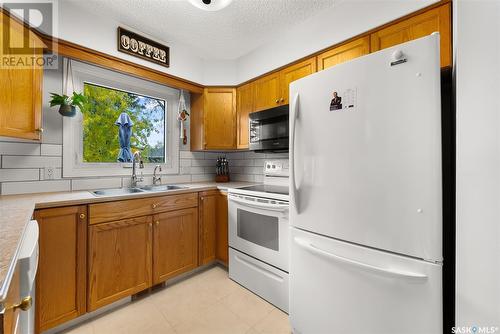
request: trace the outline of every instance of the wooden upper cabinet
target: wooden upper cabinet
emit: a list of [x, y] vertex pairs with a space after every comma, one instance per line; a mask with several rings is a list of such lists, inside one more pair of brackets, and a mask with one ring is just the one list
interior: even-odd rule
[[80, 316], [86, 312], [86, 258], [87, 236], [87, 213], [86, 206], [74, 206], [68, 207], [38, 210], [34, 213], [39, 225], [39, 263], [36, 281], [36, 295], [35, 299], [36, 315], [36, 326], [39, 331], [43, 331]]
[[93, 311], [103, 306], [146, 289], [150, 287], [152, 282], [152, 217], [148, 216], [94, 225], [89, 226], [89, 251], [88, 255], [89, 267], [89, 284], [88, 307], [89, 311]]
[[[0, 136], [39, 140], [41, 135], [42, 99], [42, 89], [43, 67], [34, 65], [30, 67], [20, 66], [9, 68], [5, 66], [0, 66]], [[26, 29], [21, 23], [10, 18], [5, 12], [0, 12], [0, 46], [7, 42], [3, 40], [4, 34], [10, 32], [10, 45], [16, 46], [29, 44], [33, 49], [28, 55], [30, 57], [37, 57], [42, 55], [43, 42], [34, 34]], [[3, 48], [0, 48], [0, 57], [11, 56], [4, 53]], [[28, 39], [25, 44], [25, 35]]]
[[447, 4], [437, 7], [379, 30], [371, 34], [371, 50], [372, 52], [393, 46], [402, 43], [429, 35], [434, 32], [439, 32], [441, 40], [440, 42], [441, 50], [441, 67], [452, 66], [451, 35], [451, 3]]
[[322, 53], [317, 56], [317, 63], [318, 71], [325, 69], [350, 60], [370, 53], [370, 37], [368, 36], [363, 37], [336, 47]]
[[233, 88], [206, 88], [204, 95], [204, 149], [212, 150], [213, 149], [234, 149], [236, 146], [236, 90]]
[[289, 87], [290, 83], [294, 81], [309, 75], [316, 72], [316, 58], [314, 57], [305, 60], [301, 62], [290, 66], [280, 71], [280, 79], [281, 89], [280, 104], [289, 104]]
[[200, 265], [211, 263], [216, 260], [216, 234], [217, 212], [217, 207], [218, 191], [207, 191], [199, 194], [199, 221], [200, 225], [199, 242], [200, 247], [199, 252], [200, 256]]
[[180, 210], [159, 214], [154, 216], [153, 249], [153, 281], [155, 285], [168, 279], [196, 268], [198, 264], [198, 208], [191, 208], [189, 209]]
[[251, 83], [238, 87], [236, 91], [237, 99], [237, 149], [247, 149], [249, 146], [249, 113], [254, 112], [254, 85]]
[[254, 82], [254, 110], [257, 111], [263, 110], [275, 107], [279, 105], [281, 96], [280, 73], [276, 72], [265, 76], [255, 81]]

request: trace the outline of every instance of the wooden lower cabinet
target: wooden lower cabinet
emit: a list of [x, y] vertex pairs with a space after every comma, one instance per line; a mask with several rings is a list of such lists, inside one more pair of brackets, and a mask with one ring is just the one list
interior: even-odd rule
[[217, 211], [217, 203], [219, 191], [216, 190], [212, 191], [208, 191], [199, 193], [199, 210], [200, 224], [199, 241], [200, 249], [199, 260], [201, 266], [215, 261], [216, 257], [216, 233]]
[[86, 258], [87, 236], [87, 206], [73, 206], [67, 207], [38, 210], [34, 213], [39, 225], [39, 263], [36, 281], [36, 327], [38, 332], [44, 331], [82, 315], [86, 312]]
[[198, 208], [188, 208], [190, 209], [179, 210], [158, 214], [154, 216], [154, 235], [153, 248], [153, 283], [157, 284], [185, 272], [195, 269], [198, 265]]
[[88, 310], [93, 311], [103, 306], [151, 287], [152, 281], [152, 216], [147, 216], [93, 225], [89, 227], [89, 250], [88, 254], [89, 268], [89, 283]]
[[221, 192], [217, 196], [217, 206], [216, 213], [217, 211], [216, 228], [216, 259], [228, 266], [228, 207], [228, 203], [227, 192]]

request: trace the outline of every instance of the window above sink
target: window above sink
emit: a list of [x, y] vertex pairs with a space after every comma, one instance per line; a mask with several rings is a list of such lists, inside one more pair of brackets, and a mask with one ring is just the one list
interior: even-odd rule
[[[162, 165], [162, 174], [177, 174], [179, 170], [179, 129], [176, 117], [179, 101], [180, 91], [169, 87], [81, 62], [71, 61], [69, 81], [74, 81], [74, 87], [67, 87], [87, 96], [88, 100], [81, 112], [72, 118], [63, 117], [63, 177], [127, 176], [131, 175], [132, 162], [126, 161], [119, 162], [117, 158], [120, 151], [118, 127], [115, 123], [122, 113], [126, 113], [133, 123], [130, 140], [130, 151], [141, 151], [145, 168], [140, 171], [147, 175], [152, 174], [156, 164]], [[67, 78], [66, 72], [62, 77]]]

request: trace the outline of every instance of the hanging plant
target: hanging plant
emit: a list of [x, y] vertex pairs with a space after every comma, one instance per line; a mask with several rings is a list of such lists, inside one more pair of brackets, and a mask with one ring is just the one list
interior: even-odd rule
[[50, 107], [59, 106], [59, 112], [62, 116], [71, 117], [76, 116], [76, 107], [81, 109], [86, 101], [86, 97], [82, 94], [73, 91], [73, 95], [71, 97], [67, 95], [60, 95], [55, 93], [51, 93]]

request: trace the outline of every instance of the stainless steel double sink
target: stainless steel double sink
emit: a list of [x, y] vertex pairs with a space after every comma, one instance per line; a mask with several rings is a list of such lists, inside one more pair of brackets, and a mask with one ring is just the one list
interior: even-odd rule
[[184, 189], [189, 188], [185, 186], [173, 185], [150, 185], [148, 186], [139, 187], [125, 188], [114, 188], [92, 191], [90, 192], [96, 196], [113, 196], [131, 194], [146, 192], [161, 192], [173, 190]]

